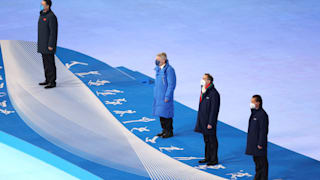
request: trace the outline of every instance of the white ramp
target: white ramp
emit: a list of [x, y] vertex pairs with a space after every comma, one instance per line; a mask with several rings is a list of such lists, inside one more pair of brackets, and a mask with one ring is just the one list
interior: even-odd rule
[[64, 66], [56, 56], [56, 60], [58, 83], [57, 88], [47, 90], [37, 84], [44, 80], [42, 60], [40, 55], [36, 53], [36, 43], [17, 41], [0, 41], [1, 45], [8, 91], [11, 100], [16, 110], [25, 122], [40, 135], [56, 145], [76, 155], [100, 164], [127, 172], [154, 179], [224, 179], [196, 169], [178, 161], [158, 151], [141, 140], [124, 127], [108, 110], [100, 101], [89, 89], [89, 88]]

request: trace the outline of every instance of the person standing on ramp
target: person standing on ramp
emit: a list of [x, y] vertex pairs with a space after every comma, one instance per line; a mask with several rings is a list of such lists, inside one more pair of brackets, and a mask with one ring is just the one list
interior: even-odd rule
[[41, 11], [40, 12], [40, 16], [38, 22], [38, 33], [37, 52], [42, 54], [42, 56], [45, 75], [45, 81], [38, 84], [40, 85], [44, 85], [46, 89], [56, 87], [56, 76], [55, 55], [57, 42], [58, 24], [57, 19], [55, 15], [52, 11], [51, 9], [52, 1], [50, 0], [43, 0], [40, 7]]

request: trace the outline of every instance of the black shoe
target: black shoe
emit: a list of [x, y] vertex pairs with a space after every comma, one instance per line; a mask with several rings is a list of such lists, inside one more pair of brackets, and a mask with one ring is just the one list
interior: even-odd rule
[[45, 81], [38, 84], [42, 86], [43, 85], [48, 85], [49, 83]]
[[208, 161], [207, 166], [213, 166], [218, 164], [218, 161], [214, 161], [213, 162], [209, 162]]
[[204, 159], [197, 162], [201, 163], [208, 163], [208, 160], [206, 159]]
[[165, 133], [163, 130], [161, 133], [157, 134], [157, 136], [162, 137]]
[[49, 83], [46, 87], [45, 85], [45, 89], [48, 89], [56, 87], [56, 84], [54, 83]]
[[162, 138], [168, 138], [173, 136], [173, 132], [168, 132], [170, 133], [164, 133], [166, 134], [162, 135]]

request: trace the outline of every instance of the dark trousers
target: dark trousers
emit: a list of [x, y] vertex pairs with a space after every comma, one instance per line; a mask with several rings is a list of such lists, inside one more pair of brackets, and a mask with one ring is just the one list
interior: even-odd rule
[[255, 163], [255, 167], [256, 167], [255, 169], [256, 173], [254, 179], [255, 180], [267, 180], [268, 178], [268, 163], [267, 156], [253, 156], [253, 159]]
[[56, 70], [54, 54], [42, 54], [43, 63], [45, 75], [45, 79], [46, 79], [45, 81], [49, 83], [55, 83], [56, 79]]
[[173, 120], [172, 118], [168, 118], [160, 117], [160, 121], [161, 125], [162, 128], [165, 133], [172, 132], [173, 130]]
[[204, 136], [205, 148], [205, 159], [209, 162], [218, 162], [218, 155], [217, 157], [218, 149], [218, 142], [216, 134], [211, 135], [211, 134], [209, 135], [202, 135]]

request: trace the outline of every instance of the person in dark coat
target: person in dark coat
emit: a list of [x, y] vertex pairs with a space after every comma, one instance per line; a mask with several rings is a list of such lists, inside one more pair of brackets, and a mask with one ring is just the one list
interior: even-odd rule
[[156, 135], [163, 138], [168, 138], [173, 136], [173, 128], [174, 106], [174, 92], [176, 85], [176, 77], [174, 68], [169, 64], [166, 53], [162, 52], [164, 53], [159, 53], [156, 57], [156, 74], [154, 90], [153, 113], [154, 116], [160, 117], [162, 132]]
[[45, 74], [45, 81], [38, 84], [41, 85], [46, 85], [45, 88], [54, 88], [56, 85], [56, 75], [55, 56], [57, 41], [58, 26], [57, 19], [54, 13], [52, 12], [51, 7], [52, 3], [51, 0], [42, 0], [40, 8], [41, 8], [40, 15], [38, 22], [38, 41], [37, 46], [38, 44], [37, 51], [37, 52], [42, 54], [43, 63]]
[[251, 110], [251, 115], [249, 121], [249, 123], [247, 139], [246, 154], [249, 155], [253, 156], [253, 161], [254, 159], [256, 173], [254, 179], [257, 180], [267, 180], [268, 178], [268, 168], [267, 151], [267, 147], [268, 137], [267, 139], [269, 121], [267, 113], [265, 111], [262, 106], [262, 99], [260, 95], [254, 95], [251, 100], [250, 106]]
[[216, 134], [218, 117], [220, 106], [220, 95], [216, 89], [213, 83], [213, 78], [210, 74], [206, 73], [201, 81], [202, 88], [201, 93], [198, 113], [195, 131], [203, 134], [205, 145], [205, 159], [199, 161], [199, 163], [207, 163], [207, 165], [214, 165], [218, 164], [218, 158], [217, 154], [218, 150], [218, 142]]

